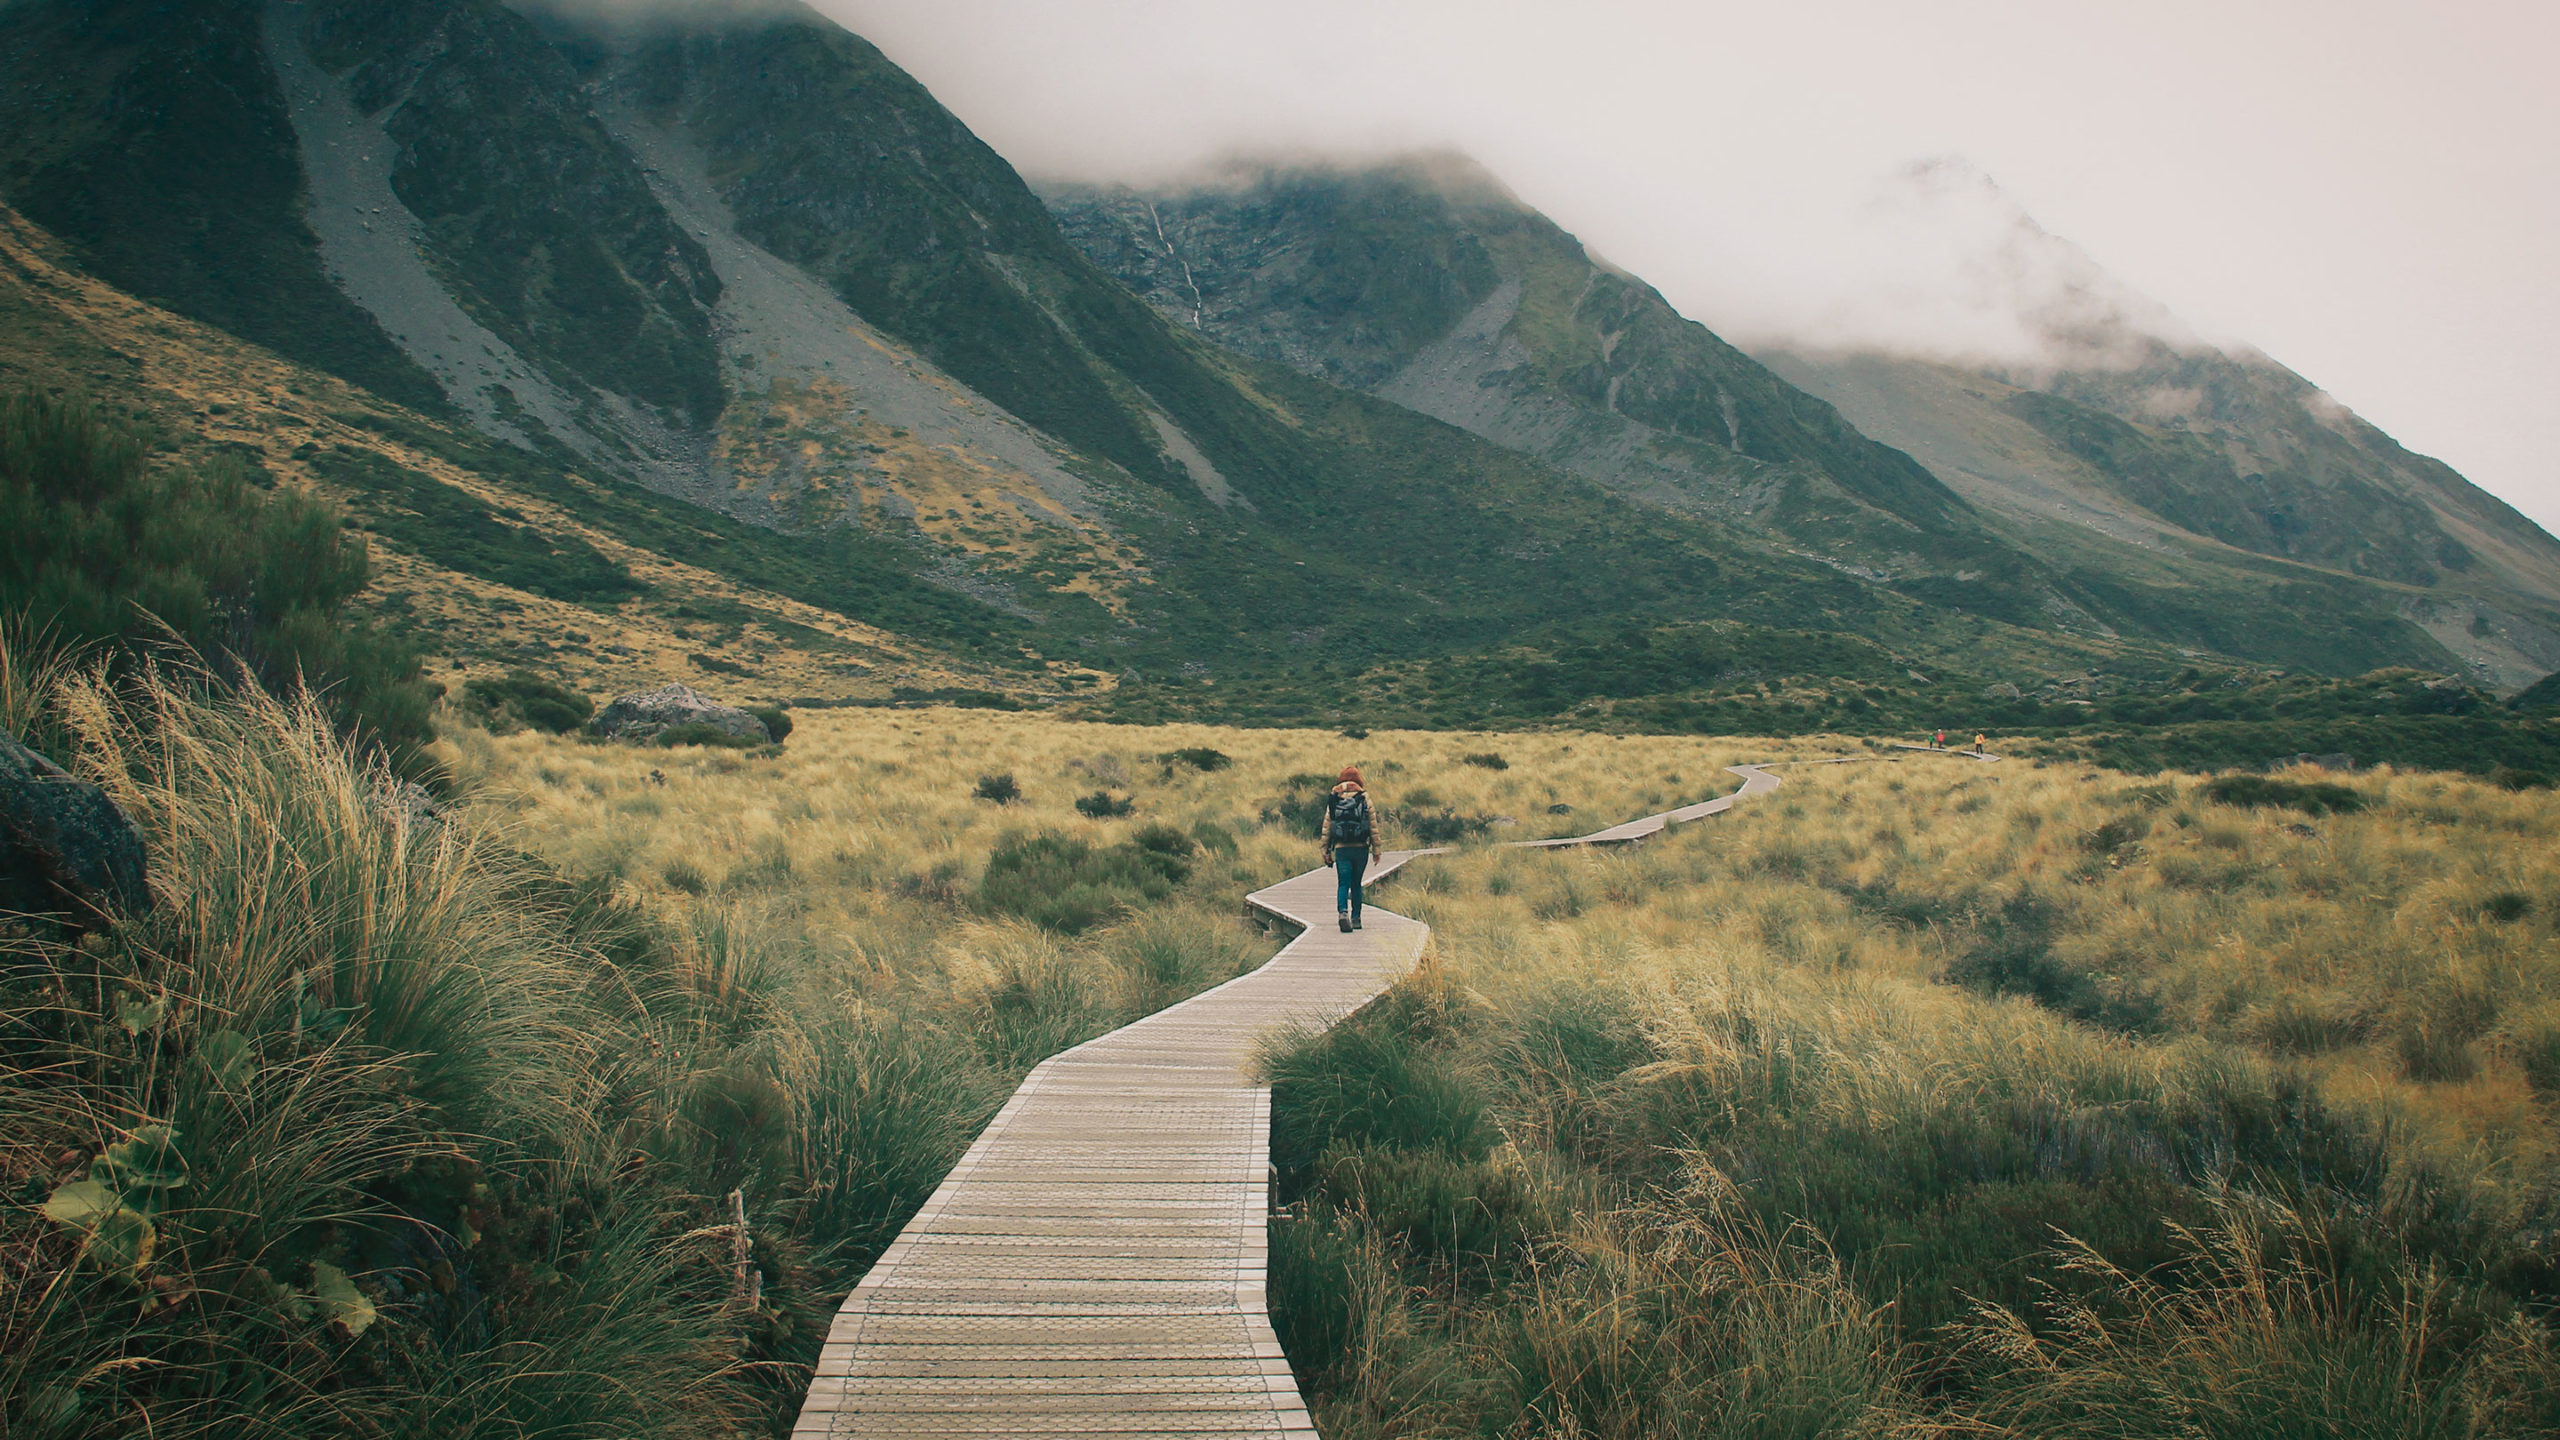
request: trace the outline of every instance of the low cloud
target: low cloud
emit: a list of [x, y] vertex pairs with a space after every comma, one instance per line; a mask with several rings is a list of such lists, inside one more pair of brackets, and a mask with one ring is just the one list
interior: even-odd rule
[[1879, 181], [1864, 199], [1847, 205], [1832, 223], [1797, 228], [1792, 255], [1764, 257], [1784, 272], [1770, 303], [1744, 306], [1737, 337], [1755, 344], [1818, 351], [1874, 350], [2028, 370], [2128, 368], [2170, 351], [2203, 349], [2208, 343], [2165, 307], [2115, 278], [2076, 245], [2049, 232], [1979, 168], [1957, 155], [1912, 161]]

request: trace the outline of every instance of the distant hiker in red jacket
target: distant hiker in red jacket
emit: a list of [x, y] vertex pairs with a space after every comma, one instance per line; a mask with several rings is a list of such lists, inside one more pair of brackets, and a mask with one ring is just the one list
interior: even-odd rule
[[1325, 863], [1336, 870], [1338, 925], [1344, 934], [1362, 928], [1363, 882], [1376, 835], [1375, 815], [1358, 768], [1346, 765], [1329, 794], [1320, 841]]

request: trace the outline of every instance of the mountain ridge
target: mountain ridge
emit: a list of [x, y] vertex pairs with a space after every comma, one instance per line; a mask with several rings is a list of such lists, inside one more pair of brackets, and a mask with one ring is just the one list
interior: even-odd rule
[[[2209, 618], [2227, 602], [2180, 598], [2179, 591], [2264, 590], [2268, 560], [2376, 583], [2316, 586], [2425, 636], [2397, 643], [2411, 665], [2462, 657], [2484, 683], [2520, 684], [2560, 661], [2560, 544], [2444, 466], [2410, 454], [2272, 361], [2225, 356], [2016, 210], [1985, 271], [2014, 290], [2015, 323], [2056, 359], [2042, 371], [1954, 366], [1926, 382], [1891, 357], [1858, 356], [1851, 374], [1778, 346], [1759, 347], [1769, 371], [1825, 402], [1820, 411], [1961, 496], [1998, 544], [2048, 561], [2047, 622], [2226, 649], [2234, 628]], [[1600, 261], [1463, 157], [1432, 155], [1357, 164], [1231, 159], [1202, 178], [1140, 190], [1049, 181], [1044, 188], [1072, 237], [1164, 312], [1243, 350], [1349, 382], [1657, 504], [1699, 503], [1774, 526], [1804, 552], [1918, 589], [1933, 581], [1885, 532], [1804, 522], [1813, 505], [1774, 505], [1724, 385], [1691, 369], [1624, 363], [1617, 329], [1600, 322], [1604, 365], [1594, 372], [1519, 278], [1486, 258], [1514, 232], [1560, 236], [1584, 278], [1571, 307], [1614, 299], [1721, 346], [1647, 287]], [[2008, 204], [1980, 174], [1950, 163], [1916, 168], [1915, 203]], [[1624, 402], [1629, 378], [1675, 392], [1685, 425], [1643, 428]], [[1347, 230], [1365, 247], [1343, 260], [1308, 236]], [[1925, 422], [1950, 407], [1966, 411], [1972, 439]], [[1399, 303], [1453, 292], [1478, 308]], [[1663, 441], [1688, 446], [1666, 482]], [[1905, 501], [1895, 519], [1931, 523]], [[1382, 297], [1368, 281], [1383, 274], [1397, 283]], [[1930, 598], [1962, 604], [1941, 584]]]

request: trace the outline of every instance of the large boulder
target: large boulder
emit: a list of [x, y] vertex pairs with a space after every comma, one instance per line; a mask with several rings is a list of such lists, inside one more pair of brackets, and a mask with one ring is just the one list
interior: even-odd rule
[[645, 743], [674, 726], [706, 724], [747, 743], [766, 744], [773, 739], [763, 721], [748, 711], [710, 701], [683, 684], [669, 683], [653, 689], [624, 695], [613, 700], [593, 722], [596, 732], [607, 737]]
[[114, 913], [148, 909], [147, 851], [142, 837], [102, 789], [69, 774], [51, 760], [0, 731], [0, 910], [21, 915], [54, 915], [76, 929], [87, 929]]

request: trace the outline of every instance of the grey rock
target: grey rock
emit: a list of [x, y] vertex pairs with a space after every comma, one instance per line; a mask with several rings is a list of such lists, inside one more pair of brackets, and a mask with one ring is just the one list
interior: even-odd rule
[[22, 915], [61, 915], [72, 928], [84, 929], [117, 912], [133, 913], [148, 910], [147, 849], [140, 834], [102, 789], [69, 774], [46, 757], [0, 731], [0, 909]]
[[386, 778], [377, 787], [374, 798], [377, 810], [387, 819], [416, 831], [426, 831], [442, 825], [448, 819], [448, 811], [427, 788], [413, 781]]
[[2015, 684], [2008, 682], [1999, 682], [1985, 688], [1984, 695], [1991, 698], [2017, 699], [2022, 697], [2022, 692]]
[[683, 684], [669, 683], [650, 690], [626, 694], [613, 700], [594, 721], [595, 732], [610, 738], [644, 743], [676, 725], [709, 724], [732, 736], [758, 744], [770, 743], [772, 737], [763, 722], [746, 710], [713, 702]]

